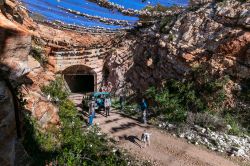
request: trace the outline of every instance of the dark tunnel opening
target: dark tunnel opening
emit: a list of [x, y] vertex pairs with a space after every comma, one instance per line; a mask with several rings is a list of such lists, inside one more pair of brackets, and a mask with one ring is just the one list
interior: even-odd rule
[[94, 81], [94, 75], [74, 74], [67, 74], [63, 76], [69, 88], [72, 93], [83, 93], [94, 92], [95, 88]]

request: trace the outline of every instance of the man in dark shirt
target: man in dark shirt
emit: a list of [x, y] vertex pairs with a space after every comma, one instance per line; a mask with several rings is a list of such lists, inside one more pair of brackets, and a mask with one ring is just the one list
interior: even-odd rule
[[124, 108], [125, 97], [122, 95], [120, 95], [120, 100], [119, 98], [120, 105], [120, 109], [123, 110]]

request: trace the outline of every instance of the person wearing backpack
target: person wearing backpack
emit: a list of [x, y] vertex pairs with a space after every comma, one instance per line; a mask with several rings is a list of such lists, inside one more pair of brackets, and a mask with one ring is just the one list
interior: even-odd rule
[[143, 97], [142, 100], [140, 104], [140, 106], [142, 114], [142, 119], [144, 124], [148, 123], [147, 122], [147, 118], [146, 120], [147, 116], [147, 113], [148, 105], [145, 99]]
[[93, 120], [95, 115], [95, 107], [96, 103], [94, 97], [92, 97], [91, 101], [89, 103], [89, 125], [92, 125], [93, 124]]

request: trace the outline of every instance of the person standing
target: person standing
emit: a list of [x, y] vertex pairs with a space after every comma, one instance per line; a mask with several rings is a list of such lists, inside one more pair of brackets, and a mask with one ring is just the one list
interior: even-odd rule
[[107, 92], [111, 92], [112, 90], [112, 83], [110, 82], [108, 82], [107, 88]]
[[111, 115], [109, 115], [110, 111], [111, 103], [111, 99], [108, 97], [106, 97], [105, 100], [104, 104], [105, 106], [106, 117]]
[[120, 109], [123, 110], [124, 108], [125, 99], [124, 95], [120, 95], [119, 101], [120, 103]]
[[107, 90], [105, 85], [104, 84], [101, 88], [101, 92], [106, 92]]

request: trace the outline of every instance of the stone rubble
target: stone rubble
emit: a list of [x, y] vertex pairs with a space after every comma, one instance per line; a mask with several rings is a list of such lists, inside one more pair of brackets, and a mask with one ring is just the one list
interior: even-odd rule
[[178, 127], [170, 123], [165, 122], [160, 124], [159, 123], [159, 128], [162, 129], [170, 131], [176, 133], [176, 134], [173, 134], [173, 136], [177, 134], [177, 135], [178, 137], [187, 139], [187, 141], [194, 144], [195, 145], [203, 145], [207, 147], [207, 148], [217, 152], [226, 153], [230, 156], [235, 156], [250, 159], [250, 138], [247, 134], [242, 137], [231, 135], [224, 133], [212, 131], [208, 128], [204, 128], [197, 125], [195, 125], [191, 128], [187, 129], [183, 132], [179, 132], [175, 129]]

